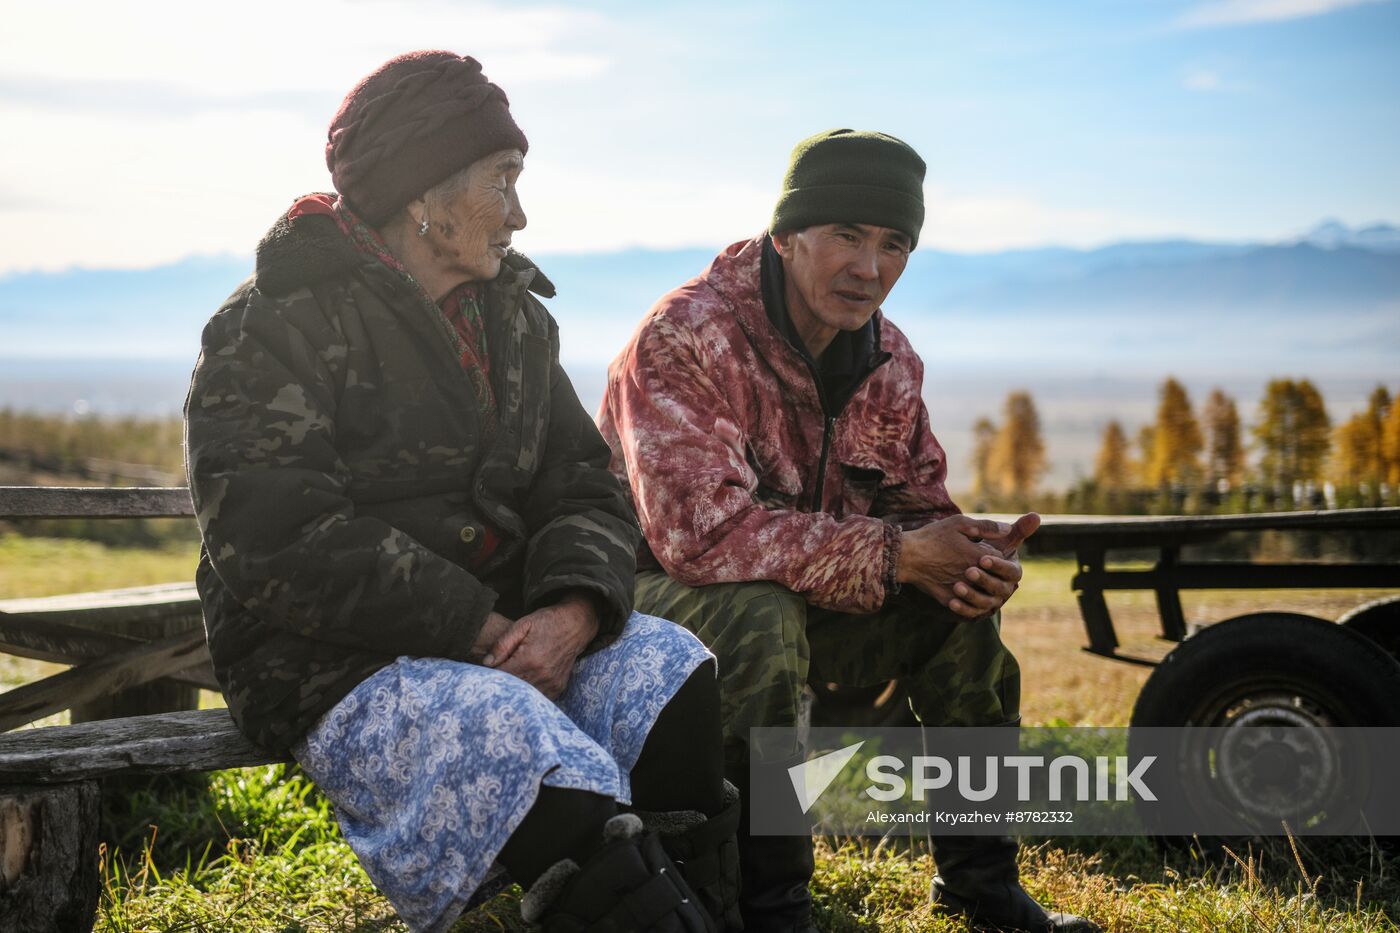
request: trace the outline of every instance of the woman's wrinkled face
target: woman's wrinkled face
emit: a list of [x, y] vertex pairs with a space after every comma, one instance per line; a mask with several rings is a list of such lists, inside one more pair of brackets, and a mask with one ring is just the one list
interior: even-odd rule
[[440, 270], [464, 281], [487, 281], [495, 278], [515, 232], [525, 227], [526, 219], [517, 194], [516, 183], [523, 166], [523, 153], [515, 148], [490, 154], [472, 163], [463, 174], [424, 194], [425, 214], [429, 227], [424, 237]]

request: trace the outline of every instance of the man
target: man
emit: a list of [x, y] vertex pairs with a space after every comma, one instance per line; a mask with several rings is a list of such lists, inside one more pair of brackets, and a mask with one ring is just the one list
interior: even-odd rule
[[[703, 274], [661, 298], [611, 368], [599, 424], [613, 451], [612, 466], [632, 491], [649, 550], [637, 583], [637, 608], [686, 624], [717, 654], [722, 685], [727, 777], [747, 788], [750, 727], [796, 725], [804, 683], [868, 684], [895, 678], [907, 685], [914, 711], [926, 725], [1018, 724], [1019, 667], [999, 639], [999, 610], [1022, 577], [1015, 549], [1040, 523], [1034, 514], [1009, 525], [963, 517], [945, 490], [945, 454], [931, 431], [921, 393], [923, 363], [879, 309], [904, 269], [922, 227], [924, 162], [905, 142], [880, 133], [834, 130], [803, 140], [794, 151], [768, 233], [726, 248]], [[934, 901], [994, 929], [1094, 931], [1088, 920], [1046, 912], [1021, 889], [1009, 836], [935, 839]], [[811, 838], [745, 835], [740, 837], [743, 918], [748, 930], [810, 930]]]

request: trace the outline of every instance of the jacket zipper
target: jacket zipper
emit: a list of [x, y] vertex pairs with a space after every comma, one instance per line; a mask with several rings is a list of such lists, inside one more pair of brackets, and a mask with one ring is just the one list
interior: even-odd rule
[[[806, 366], [811, 377], [824, 418], [822, 445], [811, 505], [811, 512], [819, 512], [823, 504], [825, 479], [835, 425], [843, 410], [872, 374], [892, 358], [892, 354], [880, 349], [878, 322], [875, 326], [875, 353], [867, 359], [866, 369], [834, 409], [828, 397], [817, 363], [799, 341], [788, 335], [785, 340]], [[760, 294], [765, 314], [774, 328], [781, 334], [784, 329], [773, 315], [775, 309], [782, 309], [782, 314], [787, 315], [786, 303], [780, 289], [771, 292], [769, 287], [774, 281], [769, 274], [770, 255], [776, 257], [772, 243], [767, 243], [762, 251], [760, 267]]]
[[873, 373], [892, 358], [889, 353], [880, 353], [873, 364], [868, 366], [866, 370], [843, 399], [839, 408], [831, 412], [824, 385], [813, 362], [804, 357], [813, 379], [824, 415], [823, 437], [816, 481], [813, 492], [811, 512], [819, 512], [823, 508], [824, 486], [835, 425], [842, 411]]
[[831, 442], [836, 417], [828, 413], [825, 417], [823, 439], [819, 460], [818, 475], [816, 481], [811, 508], [811, 512], [820, 512], [823, 501], [825, 475], [827, 468]]

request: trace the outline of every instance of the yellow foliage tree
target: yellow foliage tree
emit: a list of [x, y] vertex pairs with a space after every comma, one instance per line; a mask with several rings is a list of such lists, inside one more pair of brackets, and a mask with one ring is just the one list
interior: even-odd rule
[[1336, 429], [1329, 471], [1334, 481], [1345, 487], [1368, 486], [1376, 490], [1387, 478], [1387, 464], [1382, 441], [1385, 423], [1391, 407], [1391, 398], [1384, 386], [1379, 386], [1371, 393], [1367, 410], [1351, 417]]
[[1151, 450], [1146, 471], [1148, 485], [1158, 486], [1196, 481], [1200, 474], [1199, 456], [1203, 445], [1200, 427], [1193, 414], [1187, 392], [1180, 382], [1169, 376], [1160, 389], [1158, 410], [1153, 432]]
[[1396, 399], [1390, 406], [1382, 425], [1380, 437], [1380, 449], [1384, 470], [1384, 478], [1393, 490], [1400, 486], [1400, 399]]
[[1382, 385], [1378, 385], [1371, 394], [1365, 415], [1375, 439], [1374, 444], [1370, 451], [1371, 459], [1366, 471], [1371, 480], [1377, 483], [1386, 481], [1387, 463], [1383, 447], [1384, 425], [1393, 405], [1393, 401], [1387, 389]]
[[1389, 392], [1384, 385], [1379, 385], [1371, 393], [1366, 410], [1350, 417], [1338, 426], [1333, 437], [1329, 473], [1338, 486], [1367, 486], [1375, 496], [1379, 496], [1380, 483], [1386, 482], [1389, 466], [1384, 443], [1387, 417], [1392, 409]]
[[1379, 447], [1379, 438], [1373, 431], [1364, 413], [1354, 415], [1336, 428], [1329, 471], [1332, 480], [1342, 487], [1355, 487], [1367, 482], [1367, 467], [1372, 458], [1372, 450]]
[[1105, 428], [1095, 464], [1094, 481], [1098, 489], [1105, 491], [1119, 491], [1127, 488], [1132, 484], [1134, 471], [1128, 441], [1120, 423], [1112, 419]]
[[995, 493], [1016, 501], [1028, 500], [1048, 467], [1039, 416], [1030, 393], [1026, 391], [1013, 391], [1005, 400], [1004, 419], [993, 440], [988, 455], [988, 476]]
[[1138, 484], [1142, 486], [1152, 486], [1149, 476], [1155, 441], [1155, 427], [1149, 423], [1140, 427], [1136, 440], [1139, 456], [1136, 462], [1136, 468], [1135, 472]]
[[991, 450], [997, 431], [991, 420], [985, 417], [980, 417], [973, 426], [973, 451], [972, 455], [973, 477], [973, 495], [983, 496], [992, 491], [993, 485], [989, 471], [989, 463]]
[[1253, 431], [1261, 449], [1260, 472], [1265, 482], [1277, 488], [1301, 481], [1317, 481], [1321, 479], [1330, 445], [1331, 424], [1321, 394], [1309, 380], [1274, 379], [1268, 383], [1260, 408], [1260, 418]]
[[1230, 487], [1237, 486], [1243, 477], [1244, 459], [1240, 421], [1235, 401], [1217, 387], [1212, 391], [1205, 404], [1202, 414], [1206, 436], [1206, 475], [1209, 482], [1217, 484], [1223, 481]]

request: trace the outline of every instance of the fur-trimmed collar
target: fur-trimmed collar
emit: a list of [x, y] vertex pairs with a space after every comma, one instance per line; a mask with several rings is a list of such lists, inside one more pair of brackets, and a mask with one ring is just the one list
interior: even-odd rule
[[[356, 250], [341, 233], [334, 220], [325, 215], [309, 214], [291, 220], [285, 212], [264, 236], [257, 247], [254, 283], [264, 294], [279, 295], [347, 274], [356, 268], [375, 261]], [[552, 298], [556, 293], [555, 285], [523, 254], [511, 249], [504, 258], [502, 274], [522, 275], [534, 272], [528, 283], [529, 290], [545, 298]]]

